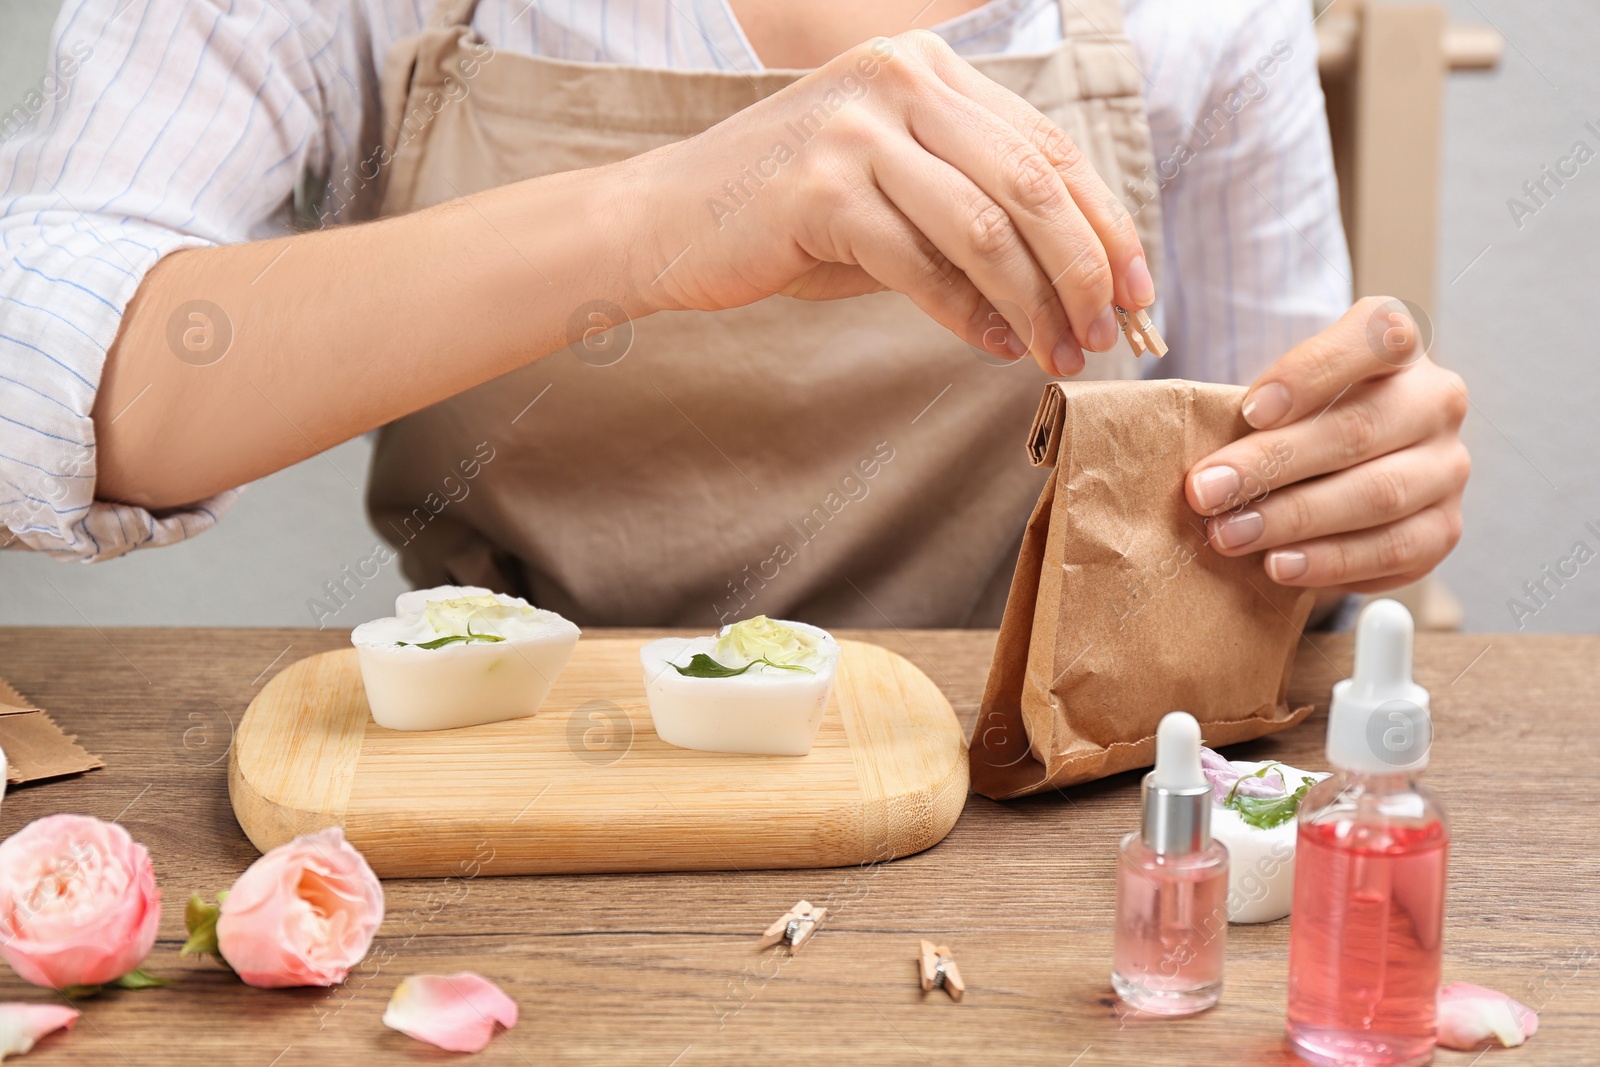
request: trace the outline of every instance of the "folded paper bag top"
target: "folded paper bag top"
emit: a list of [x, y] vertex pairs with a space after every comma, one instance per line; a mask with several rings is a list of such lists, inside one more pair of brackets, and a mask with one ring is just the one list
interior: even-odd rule
[[[1046, 390], [1027, 444], [1034, 464], [1053, 468], [1029, 521], [970, 749], [972, 788], [997, 800], [1095, 779], [1152, 763], [1156, 726], [1167, 711], [1185, 709], [1199, 720], [1207, 744], [1218, 746], [1247, 740], [1297, 723], [1312, 709], [1288, 709], [1285, 700], [1293, 658], [1314, 598], [1312, 591], [1282, 587], [1266, 578], [1259, 553], [1228, 559], [1208, 547], [1203, 519], [1186, 502], [1183, 479], [1195, 462], [1251, 431], [1240, 414], [1244, 388], [1172, 380], [1055, 383]], [[1289, 450], [1265, 457], [1243, 484], [1258, 495], [1294, 461]]]

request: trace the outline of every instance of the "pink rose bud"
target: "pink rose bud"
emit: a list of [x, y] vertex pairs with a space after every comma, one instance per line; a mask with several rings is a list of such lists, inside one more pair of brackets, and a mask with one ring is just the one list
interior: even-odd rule
[[11, 1055], [22, 1055], [30, 1051], [39, 1039], [59, 1029], [70, 1028], [80, 1015], [78, 1011], [62, 1005], [25, 1003], [0, 1003], [0, 1061]]
[[157, 935], [161, 902], [148, 853], [120, 826], [87, 816], [62, 814], [36, 820], [0, 844], [0, 956], [27, 982], [50, 988], [96, 987], [127, 976], [149, 955]]
[[382, 1019], [386, 1026], [449, 1051], [476, 1052], [486, 1047], [494, 1033], [496, 1023], [507, 1030], [513, 1027], [518, 1019], [518, 1005], [493, 983], [473, 972], [452, 975], [416, 975], [402, 980], [393, 994]]
[[1446, 985], [1440, 992], [1438, 1006], [1439, 1035], [1438, 1042], [1441, 1047], [1460, 1050], [1471, 1050], [1493, 1040], [1505, 1047], [1520, 1046], [1538, 1030], [1538, 1016], [1532, 1009], [1500, 992], [1470, 983], [1457, 982]]
[[385, 912], [382, 887], [362, 855], [346, 841], [338, 827], [297, 838], [266, 853], [243, 873], [223, 898], [214, 933], [220, 954], [245, 982], [256, 987], [330, 986], [344, 981], [350, 969], [365, 957]]

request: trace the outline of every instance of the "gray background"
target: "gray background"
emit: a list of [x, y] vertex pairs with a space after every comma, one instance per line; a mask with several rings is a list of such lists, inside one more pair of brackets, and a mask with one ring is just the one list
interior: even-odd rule
[[[1594, 292], [1600, 269], [1600, 158], [1590, 162], [1536, 214], [1515, 225], [1506, 201], [1581, 140], [1600, 153], [1600, 14], [1592, 0], [1452, 0], [1453, 18], [1495, 26], [1510, 42], [1498, 73], [1453, 77], [1447, 100], [1436, 356], [1465, 375], [1474, 399], [1466, 430], [1475, 461], [1463, 541], [1441, 570], [1447, 585], [1464, 601], [1468, 630], [1514, 629], [1507, 601], [1584, 539], [1600, 549], [1586, 522], [1600, 526], [1599, 434], [1600, 386], [1592, 373]], [[313, 625], [307, 602], [346, 565], [366, 558], [377, 539], [361, 508], [361, 491], [371, 449], [359, 439], [255, 484], [220, 527], [192, 541], [91, 567], [59, 563], [25, 553], [0, 553], [0, 624], [97, 624]], [[0, 111], [20, 100], [42, 75], [57, 0], [5, 0], [0, 6]], [[1525, 625], [1528, 631], [1600, 631], [1600, 563], [1588, 564]], [[333, 623], [344, 626], [384, 613], [404, 584], [392, 562]]]

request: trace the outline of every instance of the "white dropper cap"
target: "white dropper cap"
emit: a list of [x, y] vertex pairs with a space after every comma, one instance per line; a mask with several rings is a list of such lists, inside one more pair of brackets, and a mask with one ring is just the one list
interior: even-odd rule
[[1183, 854], [1205, 848], [1210, 840], [1211, 785], [1204, 775], [1200, 758], [1201, 734], [1198, 722], [1187, 712], [1175, 711], [1165, 715], [1157, 727], [1155, 768], [1143, 780], [1142, 837], [1146, 845], [1161, 854]]
[[1152, 785], [1157, 788], [1178, 791], [1208, 787], [1208, 781], [1204, 775], [1200, 756], [1201, 732], [1197, 721], [1189, 712], [1175, 711], [1164, 716], [1158, 725], [1157, 738], [1157, 752]]
[[1326, 753], [1331, 765], [1341, 770], [1361, 774], [1395, 774], [1419, 770], [1427, 766], [1431, 735], [1430, 701], [1428, 691], [1412, 680], [1414, 621], [1405, 607], [1393, 599], [1378, 599], [1364, 606], [1357, 620], [1353, 677], [1335, 684], [1330, 706]]

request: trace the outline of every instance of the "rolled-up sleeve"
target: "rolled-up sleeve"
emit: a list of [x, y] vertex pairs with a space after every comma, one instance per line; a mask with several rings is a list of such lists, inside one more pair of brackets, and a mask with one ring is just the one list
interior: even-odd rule
[[237, 489], [183, 508], [155, 511], [96, 499], [95, 429], [91, 414], [107, 352], [116, 338], [124, 311], [146, 274], [162, 257], [178, 250], [281, 235], [293, 229], [295, 189], [305, 180], [351, 165], [377, 94], [370, 55], [357, 42], [360, 28], [343, 0], [68, 0], [53, 31], [47, 73], [17, 108], [0, 117], [0, 235], [0, 544], [91, 562], [181, 540], [212, 526], [237, 496]]

